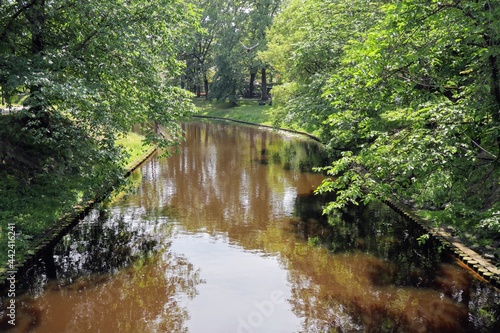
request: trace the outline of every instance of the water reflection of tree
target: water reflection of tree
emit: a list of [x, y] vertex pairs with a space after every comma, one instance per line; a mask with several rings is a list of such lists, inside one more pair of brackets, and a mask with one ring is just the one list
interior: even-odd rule
[[[182, 303], [183, 297], [191, 298], [196, 295], [196, 286], [202, 282], [199, 276], [199, 272], [184, 258], [176, 256], [167, 250], [154, 256], [137, 261], [130, 267], [102, 281], [103, 277], [90, 277], [79, 280], [64, 290], [61, 302], [75, 305], [70, 313], [64, 313], [69, 316], [65, 319], [63, 314], [59, 314], [58, 320], [68, 320], [66, 327], [72, 332], [95, 332], [99, 331], [120, 332], [188, 332], [185, 323], [188, 318], [188, 314]], [[78, 290], [85, 290], [84, 297], [79, 297]], [[69, 300], [75, 298], [77, 302]]]
[[429, 241], [423, 245], [418, 244], [417, 237], [421, 235], [418, 226], [409, 224], [384, 206], [354, 207], [328, 219], [317, 212], [320, 198], [307, 195], [298, 195], [296, 207], [297, 219], [292, 225], [294, 231], [306, 240], [313, 238], [324, 246], [313, 251], [310, 247], [302, 249], [300, 256], [287, 255], [294, 296], [291, 301], [297, 315], [304, 317], [304, 332], [309, 332], [311, 327], [319, 331], [349, 331], [416, 332], [420, 330], [446, 332], [487, 332], [493, 325], [494, 318], [498, 318], [500, 295], [490, 288], [482, 288], [480, 282], [472, 280], [471, 276], [457, 266], [445, 263], [451, 259], [438, 249], [438, 244]]
[[439, 243], [431, 239], [422, 244], [418, 242], [418, 237], [422, 235], [422, 231], [418, 225], [406, 221], [387, 207], [383, 205], [353, 206], [327, 217], [322, 215], [320, 205], [328, 201], [328, 198], [314, 195], [298, 195], [296, 202], [296, 213], [299, 218], [295, 229], [306, 239], [313, 237], [319, 242], [335, 253], [349, 252], [355, 249], [372, 254], [390, 262], [396, 268], [390, 277], [379, 276], [382, 281], [388, 278], [396, 285], [428, 286], [433, 283], [440, 264], [450, 259], [439, 247]]
[[187, 332], [185, 325], [188, 315], [182, 300], [193, 298], [197, 293], [196, 286], [202, 282], [199, 273], [186, 258], [170, 253], [169, 244], [163, 240], [171, 238], [171, 228], [167, 217], [148, 216], [141, 208], [125, 205], [109, 211], [96, 212], [64, 239], [55, 249], [57, 271], [58, 279], [50, 282], [37, 298], [23, 300], [17, 310], [18, 326], [13, 332], [23, 332], [25, 327], [38, 326], [41, 332], [146, 332], [150, 331]]
[[[293, 295], [290, 301], [297, 316], [304, 318], [304, 332], [353, 331], [360, 330], [411, 332], [423, 327], [432, 331], [451, 332], [455, 327], [460, 333], [467, 314], [467, 297], [458, 300], [458, 293], [467, 296], [470, 280], [463, 276], [463, 272], [439, 264], [440, 255], [425, 257], [434, 250], [424, 248], [416, 252], [415, 237], [408, 237], [413, 231], [398, 223], [383, 210], [356, 210], [338, 216], [333, 229], [321, 214], [321, 203], [316, 196], [311, 196], [311, 186], [321, 176], [300, 172], [310, 167], [303, 162], [310, 158], [308, 150], [314, 153], [314, 147], [295, 146], [274, 133], [263, 134], [257, 130], [231, 126], [190, 124], [184, 126], [189, 145], [181, 146], [180, 155], [158, 163], [144, 178], [154, 179], [154, 189], [157, 193], [159, 207], [175, 209], [185, 229], [223, 235], [247, 249], [255, 249], [270, 254], [277, 254], [282, 265], [290, 270], [289, 277]], [[320, 237], [329, 248], [314, 248], [296, 238], [299, 233], [306, 240], [310, 237]], [[294, 200], [291, 205], [297, 218], [291, 218], [290, 211], [284, 210], [287, 194], [291, 190], [290, 195]], [[438, 284], [438, 291], [422, 288]], [[445, 278], [445, 274], [452, 274], [452, 278]]]
[[314, 151], [311, 143], [284, 139], [281, 134], [256, 128], [230, 126], [226, 124], [194, 124], [183, 124], [187, 142], [179, 147], [179, 152], [168, 159], [159, 160], [143, 171], [143, 183], [137, 197], [140, 205], [151, 211], [174, 210], [184, 226], [190, 230], [198, 230], [202, 228], [210, 233], [227, 232], [229, 237], [240, 240], [243, 236], [251, 238], [254, 232], [266, 229], [269, 222], [282, 214], [291, 214], [293, 210], [293, 198], [297, 192], [312, 190], [311, 184], [319, 185], [322, 175], [300, 172], [299, 168], [284, 171], [282, 163], [291, 156], [283, 156], [279, 163], [274, 163], [269, 157], [274, 154], [281, 154], [281, 145], [287, 145], [287, 151], [296, 150], [296, 162], [292, 164], [301, 164], [298, 160], [310, 161], [316, 159], [310, 156]]
[[73, 278], [96, 273], [113, 273], [158, 249], [160, 241], [157, 234], [149, 233], [146, 229], [152, 225], [141, 219], [139, 223], [133, 215], [138, 213], [133, 209], [129, 209], [125, 214], [114, 208], [113, 213], [106, 210], [96, 211], [62, 240], [56, 247], [54, 251], [56, 259], [57, 275], [60, 279], [72, 280]]

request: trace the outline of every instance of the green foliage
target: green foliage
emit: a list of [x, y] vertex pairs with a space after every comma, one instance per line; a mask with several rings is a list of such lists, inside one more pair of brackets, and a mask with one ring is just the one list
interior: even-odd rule
[[[68, 119], [61, 119], [49, 128], [58, 135], [46, 140], [40, 140], [25, 130], [23, 126], [28, 120], [24, 118], [23, 113], [1, 118], [0, 137], [3, 144], [0, 153], [3, 162], [0, 166], [0, 208], [0, 219], [3, 238], [6, 234], [2, 231], [10, 223], [15, 223], [16, 237], [16, 252], [20, 257], [29, 250], [30, 240], [51, 226], [65, 213], [71, 211], [74, 205], [103, 193], [112, 186], [119, 186], [122, 179], [121, 165], [115, 162], [123, 159], [122, 151], [109, 142], [92, 138], [86, 129]], [[0, 245], [1, 253], [6, 256], [6, 242], [2, 241]]]
[[276, 19], [268, 35], [269, 50], [260, 54], [281, 73], [282, 86], [274, 90], [276, 105], [275, 121], [304, 125], [319, 133], [336, 159], [331, 166], [324, 168], [330, 176], [316, 192], [336, 192], [336, 200], [324, 209], [328, 212], [355, 203], [394, 196], [419, 209], [447, 212], [448, 221], [469, 220], [467, 227], [478, 233], [480, 228], [498, 231], [494, 205], [499, 199], [500, 115], [500, 69], [498, 61], [500, 38], [500, 5], [490, 1], [396, 1], [392, 2], [291, 0]]
[[[355, 162], [366, 167], [372, 176], [382, 182], [391, 184], [391, 190], [405, 198], [411, 199], [420, 207], [464, 204], [472, 209], [480, 209], [494, 186], [478, 188], [478, 184], [486, 185], [498, 177], [494, 162], [498, 155], [497, 139], [488, 134], [499, 125], [495, 119], [499, 103], [494, 101], [494, 72], [491, 77], [492, 88], [486, 93], [478, 93], [484, 83], [484, 74], [475, 79], [471, 73], [491, 70], [488, 62], [481, 63], [477, 57], [477, 52], [489, 46], [481, 35], [470, 36], [470, 30], [479, 23], [470, 19], [469, 13], [454, 5], [444, 6], [438, 4], [422, 6], [418, 3], [402, 1], [396, 5], [385, 5], [386, 18], [366, 33], [366, 39], [347, 47], [344, 62], [349, 65], [333, 75], [325, 93], [337, 110], [329, 116], [332, 136], [331, 145], [336, 146], [347, 143], [359, 149]], [[387, 122], [386, 112], [399, 108], [399, 122]], [[461, 39], [464, 35], [478, 43], [482, 38], [484, 44], [477, 46]]]
[[346, 2], [335, 0], [323, 1], [311, 0], [307, 1], [297, 0], [292, 0], [276, 18], [268, 34], [268, 50], [260, 53], [260, 58], [269, 63], [277, 72], [281, 85], [273, 88], [273, 97], [277, 106], [274, 118], [277, 124], [288, 123], [295, 123], [311, 132], [329, 135], [325, 130], [329, 115], [334, 111], [328, 100], [321, 97], [332, 72], [339, 70], [340, 61], [344, 52], [344, 47], [352, 40], [360, 39], [360, 33], [373, 23], [378, 14], [377, 4], [365, 1]]
[[[15, 221], [21, 250], [26, 239], [40, 232], [80, 201], [99, 195], [112, 184], [119, 187], [126, 154], [115, 143], [116, 139], [136, 124], [143, 124], [147, 143], [153, 141], [163, 147], [172, 145], [179, 139], [181, 131], [178, 120], [193, 111], [190, 94], [171, 83], [172, 78], [179, 74], [183, 66], [177, 59], [183, 41], [196, 27], [196, 16], [193, 8], [179, 0], [127, 1], [120, 0], [104, 1], [33, 0], [29, 1], [8, 0], [0, 2], [0, 85], [3, 97], [9, 103], [17, 96], [25, 96], [23, 109], [11, 116], [2, 116], [0, 131], [0, 215], [2, 234], [7, 223]], [[157, 133], [151, 123], [162, 124], [168, 135], [164, 136]]]
[[484, 228], [486, 231], [492, 235], [496, 235], [500, 234], [500, 213], [499, 211], [495, 211], [488, 217], [480, 221], [480, 227]]
[[429, 240], [430, 236], [429, 234], [424, 234], [417, 238], [418, 245], [419, 244], [421, 246], [425, 245], [428, 240]]
[[178, 43], [184, 36], [194, 18], [192, 10], [179, 1], [163, 0], [145, 2], [139, 1], [117, 1], [71, 2], [62, 0], [49, 2], [35, 0], [24, 6], [22, 2], [5, 1], [0, 7], [0, 37], [1, 68], [0, 81], [3, 91], [10, 95], [21, 90], [26, 90], [29, 96], [25, 103], [29, 108], [25, 111], [42, 122], [36, 126], [37, 135], [45, 136], [45, 118], [56, 117], [60, 114], [69, 115], [78, 122], [82, 122], [98, 136], [109, 136], [128, 131], [131, 125], [151, 120], [164, 124], [175, 138], [177, 131], [174, 120], [190, 109], [187, 93], [169, 85], [168, 78], [179, 73], [182, 65], [176, 60]]
[[316, 247], [320, 245], [321, 243], [321, 242], [318, 236], [309, 236], [307, 242], [308, 246], [312, 247]]
[[190, 90], [198, 90], [203, 83], [205, 90], [209, 89], [208, 97], [220, 101], [229, 101], [235, 105], [239, 96], [252, 97], [254, 90], [253, 84], [259, 72], [266, 68], [266, 64], [257, 57], [257, 52], [264, 49], [266, 44], [265, 32], [279, 8], [282, 0], [250, 1], [246, 0], [216, 1], [208, 1], [190, 0], [200, 9], [202, 30], [187, 47], [184, 53], [184, 59], [187, 65], [183, 80]]

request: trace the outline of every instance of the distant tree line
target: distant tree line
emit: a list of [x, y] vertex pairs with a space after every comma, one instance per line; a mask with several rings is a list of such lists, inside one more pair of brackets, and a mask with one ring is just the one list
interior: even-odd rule
[[[200, 96], [221, 100], [228, 100], [234, 103], [241, 97], [258, 97], [262, 100], [268, 100], [268, 63], [257, 56], [259, 52], [266, 49], [266, 31], [271, 26], [273, 18], [279, 11], [281, 0], [190, 0], [195, 7], [199, 9], [201, 29], [188, 44], [181, 57], [186, 66], [183, 74], [180, 78], [181, 86]], [[255, 86], [258, 81], [259, 87]]]

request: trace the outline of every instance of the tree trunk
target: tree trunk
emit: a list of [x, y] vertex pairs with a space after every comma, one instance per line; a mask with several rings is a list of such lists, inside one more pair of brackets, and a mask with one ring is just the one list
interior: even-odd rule
[[[497, 106], [500, 106], [500, 71], [497, 57], [493, 55], [490, 55], [489, 57], [492, 74], [492, 93], [495, 99]], [[499, 122], [500, 122], [500, 112], [498, 108], [495, 108], [493, 116], [494, 121]]]
[[205, 72], [204, 79], [204, 85], [205, 95], [205, 99], [209, 100], [208, 99], [209, 91], [209, 82]]
[[249, 83], [248, 90], [245, 97], [250, 98], [252, 99], [255, 88], [254, 83], [256, 76], [256, 72], [251, 72], [250, 75], [250, 79]]
[[[38, 57], [38, 55], [44, 51], [45, 45], [44, 35], [45, 25], [45, 0], [34, 0], [34, 5], [25, 13], [30, 26], [31, 36], [31, 52], [34, 58]], [[45, 107], [46, 103], [44, 100], [42, 93], [42, 86], [39, 84], [34, 84], [29, 87], [30, 93], [29, 103], [30, 105], [30, 109], [37, 117], [40, 122], [40, 128], [49, 128], [49, 115], [46, 111]]]
[[30, 24], [30, 28], [32, 36], [31, 51], [34, 56], [44, 50], [44, 38], [43, 38], [45, 22], [45, 0], [34, 0], [34, 4], [32, 8], [26, 12], [26, 16]]
[[[496, 106], [493, 110], [492, 118], [497, 126], [500, 124], [500, 111], [498, 108], [500, 105], [500, 70], [497, 57], [491, 54], [489, 57], [492, 74], [492, 93], [494, 97], [496, 102]], [[498, 150], [500, 151], [500, 135], [496, 137]]]
[[261, 94], [261, 100], [263, 101], [267, 101], [269, 97], [268, 98], [267, 85], [267, 72], [265, 67], [263, 67], [261, 71], [261, 81], [262, 79], [261, 86], [262, 91]]

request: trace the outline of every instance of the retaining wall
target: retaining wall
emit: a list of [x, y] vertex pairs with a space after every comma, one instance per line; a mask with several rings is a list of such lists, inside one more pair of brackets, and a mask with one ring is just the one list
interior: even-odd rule
[[385, 200], [384, 203], [386, 204], [406, 220], [419, 225], [425, 232], [436, 239], [445, 247], [447, 251], [451, 252], [455, 257], [485, 280], [495, 287], [500, 289], [500, 270], [494, 265], [484, 258], [478, 253], [464, 245], [461, 241], [444, 230], [445, 229], [431, 227], [429, 223], [415, 214], [409, 209], [400, 204], [394, 202], [396, 200]]

